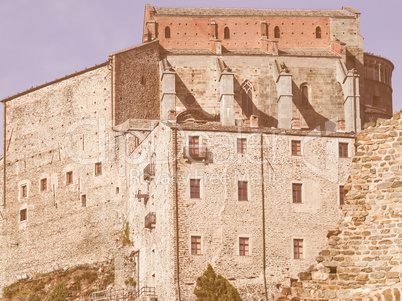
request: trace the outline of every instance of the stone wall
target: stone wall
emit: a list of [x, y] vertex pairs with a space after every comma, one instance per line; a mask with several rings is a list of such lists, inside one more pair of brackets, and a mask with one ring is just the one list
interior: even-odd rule
[[402, 146], [401, 142], [402, 130], [402, 124], [401, 113], [396, 113], [391, 120], [378, 120], [376, 127], [370, 127], [358, 135], [356, 145], [357, 149], [350, 172], [350, 176], [345, 189], [349, 190], [346, 196], [346, 202], [342, 209], [344, 217], [338, 227], [328, 233], [328, 246], [319, 253], [314, 266], [299, 274], [300, 282], [294, 282], [292, 288], [283, 290], [289, 295], [277, 300], [400, 300], [402, 289], [401, 281], [402, 275], [402, 242], [401, 238], [402, 220], [402, 193], [401, 162]]

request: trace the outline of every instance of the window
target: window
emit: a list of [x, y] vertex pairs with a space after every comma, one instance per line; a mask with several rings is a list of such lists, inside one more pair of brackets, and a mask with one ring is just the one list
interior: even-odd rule
[[20, 210], [20, 221], [26, 221], [27, 219], [27, 209], [24, 209]]
[[190, 198], [200, 198], [200, 180], [198, 179], [190, 179]]
[[240, 237], [239, 240], [239, 255], [242, 256], [249, 256], [249, 238]]
[[74, 172], [70, 171], [66, 173], [66, 185], [69, 185], [73, 183], [73, 173]]
[[277, 25], [274, 29], [274, 38], [280, 38], [280, 30], [278, 26]]
[[192, 157], [198, 157], [199, 155], [199, 136], [192, 136], [190, 137], [189, 138], [189, 155]]
[[45, 179], [41, 179], [40, 184], [40, 191], [46, 191], [47, 189], [47, 178], [43, 178]]
[[243, 84], [242, 91], [242, 107], [244, 114], [248, 117], [250, 117], [253, 113], [253, 105], [252, 96], [253, 88], [250, 82], [248, 81], [247, 81]]
[[293, 241], [294, 259], [303, 259], [303, 239], [294, 239]]
[[238, 181], [238, 200], [241, 201], [247, 201], [248, 199], [248, 193], [247, 188], [248, 182], [246, 181]]
[[304, 106], [309, 104], [308, 86], [306, 85], [302, 85], [301, 89], [302, 95], [302, 105]]
[[291, 142], [291, 151], [293, 156], [301, 156], [301, 141], [293, 140]]
[[100, 162], [96, 163], [95, 164], [95, 176], [103, 175], [102, 174], [102, 163]]
[[171, 32], [170, 27], [166, 26], [168, 27], [165, 27], [165, 38], [167, 39], [171, 38]]
[[82, 207], [86, 207], [86, 195], [85, 194], [81, 196], [81, 203]]
[[339, 157], [346, 158], [348, 157], [348, 143], [339, 143]]
[[302, 184], [292, 184], [292, 191], [293, 199], [293, 203], [302, 203]]
[[247, 152], [247, 139], [245, 138], [238, 138], [237, 141], [237, 153], [243, 153], [243, 154]]
[[321, 39], [321, 28], [320, 27], [316, 27], [316, 37], [317, 39]]
[[224, 30], [224, 39], [230, 39], [230, 29], [227, 27], [225, 27]]
[[27, 185], [25, 184], [23, 185], [21, 185], [21, 197], [23, 198], [27, 197]]
[[191, 236], [191, 254], [201, 254], [201, 236]]
[[344, 199], [345, 195], [344, 190], [344, 186], [340, 185], [342, 186], [339, 186], [339, 201], [340, 205], [344, 205]]

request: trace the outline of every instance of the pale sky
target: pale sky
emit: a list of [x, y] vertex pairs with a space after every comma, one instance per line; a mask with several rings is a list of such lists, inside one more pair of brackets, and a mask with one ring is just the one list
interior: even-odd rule
[[[393, 73], [394, 111], [402, 109], [402, 88], [399, 84], [402, 80], [402, 57], [399, 52], [402, 47], [401, 23], [402, 1], [398, 0], [373, 1], [369, 0], [281, 0], [249, 0], [245, 1], [235, 0], [157, 0], [153, 1], [131, 0], [0, 0], [0, 55], [2, 62], [0, 69], [0, 99], [10, 96], [61, 77], [106, 61], [109, 54], [141, 43], [144, 9], [146, 2], [156, 6], [196, 7], [249, 8], [330, 9], [340, 9], [344, 6], [351, 6], [361, 12], [361, 33], [364, 38], [364, 51], [380, 55], [392, 61], [396, 67]], [[1, 144], [4, 123], [0, 122]], [[3, 105], [0, 114], [3, 120]]]

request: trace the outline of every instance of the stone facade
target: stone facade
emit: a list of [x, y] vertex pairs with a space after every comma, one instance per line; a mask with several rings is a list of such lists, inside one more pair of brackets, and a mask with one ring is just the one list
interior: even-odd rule
[[[108, 62], [5, 99], [4, 149], [2, 182], [0, 282], [3, 287], [23, 275], [32, 276], [37, 273], [115, 257], [117, 286], [124, 286], [124, 279], [129, 273], [122, 256], [135, 261], [132, 271], [139, 289], [153, 286], [161, 300], [192, 300], [195, 282], [209, 263], [236, 286], [245, 300], [276, 295], [278, 285], [289, 285], [299, 272], [308, 269], [326, 243], [325, 236], [341, 219], [342, 189], [350, 172], [356, 134], [365, 122], [388, 116], [392, 113], [392, 62], [364, 52], [359, 29], [360, 13], [350, 8], [331, 11], [203, 9], [158, 8], [146, 5], [143, 44], [110, 55]], [[134, 245], [119, 249], [118, 238], [128, 223]], [[301, 244], [296, 256], [295, 241]]]

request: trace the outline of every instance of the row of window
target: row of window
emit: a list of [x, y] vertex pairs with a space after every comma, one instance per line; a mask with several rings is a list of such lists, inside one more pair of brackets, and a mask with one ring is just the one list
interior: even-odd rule
[[[274, 29], [274, 38], [280, 39], [281, 33], [279, 26], [276, 26]], [[230, 28], [226, 26], [224, 29], [224, 39], [230, 39], [231, 35], [230, 32]], [[321, 39], [322, 35], [321, 27], [317, 26], [315, 32], [315, 36], [317, 39]], [[165, 29], [165, 37], [166, 39], [170, 39], [171, 37], [171, 30], [169, 26], [166, 26]], [[268, 28], [264, 28], [263, 31], [263, 35], [267, 36], [268, 30]]]
[[[248, 237], [239, 237], [238, 242], [238, 255], [243, 256], [249, 256], [250, 254], [250, 238]], [[202, 237], [200, 236], [191, 236], [191, 254], [196, 255], [201, 255], [202, 253]], [[294, 239], [293, 242], [293, 258], [296, 259], [303, 259], [304, 254], [303, 249], [303, 239]]]
[[[40, 192], [44, 192], [48, 190], [48, 183], [47, 178], [42, 178], [40, 181]], [[20, 194], [21, 198], [26, 198], [28, 195], [28, 188], [27, 184], [22, 184], [20, 187]], [[102, 175], [102, 164], [101, 162], [97, 162], [96, 164], [95, 162], [95, 176], [99, 176]], [[70, 171], [66, 172], [66, 185], [74, 184], [73, 183], [73, 171]]]

